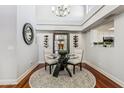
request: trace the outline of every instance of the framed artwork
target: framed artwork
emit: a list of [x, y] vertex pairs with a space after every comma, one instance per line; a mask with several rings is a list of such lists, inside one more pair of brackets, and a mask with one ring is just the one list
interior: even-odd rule
[[48, 35], [45, 35], [44, 38], [44, 47], [47, 48], [48, 48]]
[[73, 47], [77, 48], [78, 46], [78, 37], [79, 36], [75, 35], [73, 37]]

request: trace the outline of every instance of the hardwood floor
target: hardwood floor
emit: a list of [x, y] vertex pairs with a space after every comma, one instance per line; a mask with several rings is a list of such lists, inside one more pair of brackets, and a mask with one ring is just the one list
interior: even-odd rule
[[[93, 73], [96, 78], [96, 86], [94, 87], [99, 88], [121, 88], [121, 86], [117, 84], [102, 74], [93, 68], [88, 65], [84, 63], [81, 65], [88, 70], [92, 73]], [[32, 73], [38, 70], [39, 69], [44, 67], [44, 64], [39, 64], [36, 68], [27, 75], [19, 84], [15, 85], [0, 85], [0, 88], [30, 88], [29, 84], [28, 83], [30, 77]]]
[[96, 78], [96, 88], [121, 88], [121, 86], [117, 84], [108, 78], [104, 75], [102, 74], [98, 71], [86, 64], [83, 64], [83, 67], [90, 71], [93, 75], [94, 73], [94, 75]]

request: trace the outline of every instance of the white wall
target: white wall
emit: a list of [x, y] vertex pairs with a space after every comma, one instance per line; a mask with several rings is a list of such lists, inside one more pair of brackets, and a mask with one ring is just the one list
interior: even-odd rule
[[[38, 62], [38, 55], [37, 44], [36, 40], [35, 25], [35, 6], [18, 6], [17, 9], [17, 49], [16, 53], [17, 51], [17, 56], [18, 70], [17, 75], [18, 73], [18, 77], [24, 73], [25, 71]], [[24, 42], [22, 34], [23, 25], [26, 23], [27, 23], [27, 22], [32, 24], [34, 29], [34, 34], [35, 34], [34, 38], [34, 42], [30, 45], [28, 45]]]
[[[44, 40], [44, 35], [48, 35], [49, 36], [48, 39], [49, 39], [48, 42], [48, 49], [49, 47], [52, 51], [53, 49], [53, 33], [55, 32], [45, 31], [41, 32], [43, 31], [39, 31], [37, 35], [38, 42], [39, 52], [39, 61], [40, 63], [44, 63], [44, 58], [43, 60], [44, 56], [43, 58], [44, 53], [43, 55], [44, 47], [43, 48], [44, 44], [43, 42]], [[74, 35], [78, 35], [79, 37], [79, 47], [77, 48], [81, 48], [84, 49], [84, 42], [83, 35], [79, 32], [80, 33], [74, 32], [69, 32], [70, 36], [70, 51], [74, 51], [73, 42], [73, 37]], [[61, 32], [63, 31], [58, 31]]]
[[40, 33], [38, 33], [37, 36], [38, 43], [39, 57], [39, 61], [40, 63], [44, 63], [44, 55], [43, 57], [44, 53], [45, 52], [43, 52], [45, 48], [44, 47], [44, 35], [48, 35], [48, 48], [52, 50], [53, 50], [53, 33], [45, 32], [46, 33], [42, 32]]
[[[0, 84], [11, 84], [16, 83], [17, 79], [24, 73], [32, 66], [37, 63], [38, 63], [38, 49], [36, 40], [35, 25], [35, 6], [12, 6], [6, 5], [8, 6], [3, 5], [5, 6], [0, 6], [0, 40], [1, 44], [0, 49]], [[22, 33], [23, 25], [28, 22], [31, 23], [33, 25], [34, 29], [35, 36], [33, 44], [30, 45], [30, 46], [25, 43], [23, 39]]]
[[9, 82], [13, 82], [14, 78], [15, 80], [17, 75], [16, 73], [17, 69], [17, 64], [15, 63], [17, 63], [15, 54], [16, 52], [16, 17], [17, 19], [16, 13], [17, 9], [16, 6], [12, 6], [6, 5], [8, 6], [0, 6], [0, 44], [1, 42], [0, 49], [0, 83], [4, 83], [2, 84]]
[[124, 66], [124, 43], [123, 39], [124, 41], [124, 35], [123, 37], [124, 31], [124, 13], [122, 14], [117, 16], [114, 21], [115, 33], [114, 31], [115, 39], [115, 46], [110, 48], [98, 47], [93, 46], [95, 47], [93, 47], [91, 46], [90, 37], [91, 39], [90, 34], [92, 32], [87, 32], [85, 36], [85, 38], [86, 44], [85, 42], [86, 48], [85, 46], [86, 50], [86, 59], [89, 63], [90, 62], [95, 65], [102, 69], [104, 71], [110, 74], [119, 80], [124, 82], [124, 74], [123, 70]]

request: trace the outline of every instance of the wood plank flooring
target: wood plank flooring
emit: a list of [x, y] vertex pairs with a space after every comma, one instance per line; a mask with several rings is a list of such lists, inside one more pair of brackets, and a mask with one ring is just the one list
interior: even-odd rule
[[[84, 63], [81, 65], [86, 69], [90, 71], [92, 73], [93, 73], [96, 78], [96, 86], [94, 87], [99, 88], [121, 88], [121, 86], [117, 84], [102, 74], [93, 68], [88, 65]], [[19, 84], [15, 85], [0, 85], [0, 88], [30, 88], [29, 84], [28, 83], [30, 77], [32, 73], [33, 73], [39, 69], [44, 67], [44, 64], [39, 64], [36, 68], [27, 75]]]

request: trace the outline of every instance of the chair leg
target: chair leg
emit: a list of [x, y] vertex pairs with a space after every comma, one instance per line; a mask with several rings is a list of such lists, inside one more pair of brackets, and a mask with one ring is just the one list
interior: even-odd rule
[[75, 65], [73, 65], [73, 74], [75, 74]]
[[52, 70], [54, 67], [54, 65], [52, 65]]
[[45, 71], [47, 68], [47, 64], [45, 62]]
[[80, 71], [82, 71], [82, 63], [80, 63]]
[[50, 75], [51, 73], [51, 65], [49, 65]]
[[70, 71], [66, 65], [65, 67], [66, 69], [69, 74], [70, 77], [72, 77], [72, 75]]

